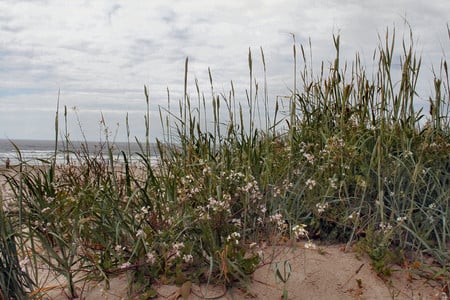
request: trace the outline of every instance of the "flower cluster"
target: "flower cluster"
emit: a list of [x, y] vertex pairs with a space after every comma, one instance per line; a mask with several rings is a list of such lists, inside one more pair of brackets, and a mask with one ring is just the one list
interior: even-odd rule
[[398, 218], [397, 216], [397, 220], [396, 218], [397, 222], [401, 223], [399, 222], [403, 222], [407, 220], [407, 217], [405, 216], [399, 216]]
[[[186, 177], [181, 178], [181, 187], [177, 189], [178, 198], [181, 203], [183, 203], [192, 199], [201, 191], [201, 186], [203, 186], [199, 182], [194, 180], [193, 176], [189, 175], [184, 176]], [[207, 168], [206, 171], [204, 170], [205, 174], [207, 174], [208, 170]]]
[[234, 232], [229, 235], [228, 235], [226, 239], [227, 243], [230, 243], [238, 245], [239, 243], [240, 237], [241, 239], [240, 233], [236, 232]]
[[327, 202], [323, 203], [324, 204], [320, 203], [317, 203], [316, 206], [317, 210], [319, 214], [323, 213], [328, 207], [329, 206]]
[[146, 262], [150, 264], [154, 264], [156, 262], [156, 258], [154, 254], [152, 252], [148, 252], [147, 254], [146, 252]]
[[284, 228], [286, 224], [283, 217], [280, 213], [276, 213], [273, 215], [269, 216], [269, 221], [277, 225], [277, 228], [280, 230], [284, 229]]
[[150, 207], [148, 206], [143, 206], [138, 213], [134, 216], [136, 221], [139, 222], [140, 222], [146, 219], [149, 213]]
[[304, 224], [299, 224], [301, 225], [296, 225], [292, 227], [292, 230], [294, 234], [295, 234], [297, 238], [303, 238], [308, 236], [308, 231], [304, 228], [306, 228], [306, 225]]
[[307, 162], [311, 164], [312, 165], [314, 164], [315, 160], [315, 156], [313, 154], [305, 153], [302, 155], [306, 158]]
[[337, 189], [338, 185], [337, 187], [338, 178], [336, 176], [332, 176], [334, 177], [328, 178], [329, 184], [330, 182], [330, 187], [333, 189]]
[[392, 225], [383, 223], [382, 221], [379, 225], [380, 229], [385, 233], [386, 233], [392, 230]]
[[175, 257], [179, 257], [181, 256], [181, 252], [184, 247], [185, 246], [183, 242], [178, 242], [180, 243], [175, 243], [172, 245], [172, 249], [171, 254], [175, 255], [173, 256]]
[[316, 249], [316, 245], [309, 239], [308, 232], [306, 229], [306, 226], [308, 226], [304, 224], [300, 224], [292, 227], [292, 231], [298, 240], [299, 239], [306, 238], [307, 240], [308, 241], [304, 244], [304, 248], [309, 249]]
[[263, 197], [261, 192], [260, 191], [258, 183], [253, 176], [250, 176], [249, 180], [246, 182], [245, 186], [241, 187], [238, 187], [238, 191], [243, 193], [249, 195], [249, 199], [251, 202], [255, 202], [262, 199]]
[[315, 180], [311, 179], [307, 179], [309, 180], [306, 180], [305, 184], [309, 190], [312, 190], [315, 186], [317, 184]]

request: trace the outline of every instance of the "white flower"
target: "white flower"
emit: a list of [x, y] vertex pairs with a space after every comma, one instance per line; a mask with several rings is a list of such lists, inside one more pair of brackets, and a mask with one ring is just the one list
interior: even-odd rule
[[305, 243], [304, 246], [305, 249], [316, 249], [316, 245], [310, 241], [309, 241]]
[[209, 166], [207, 166], [203, 168], [202, 172], [204, 176], [205, 176], [210, 173], [211, 170]]
[[186, 261], [184, 262], [189, 264], [193, 262], [193, 256], [190, 254], [186, 254], [188, 255], [183, 255], [183, 260]]
[[115, 249], [115, 251], [119, 253], [126, 249], [126, 248], [120, 245], [116, 245], [114, 249]]
[[384, 224], [382, 221], [379, 226], [380, 226], [380, 229], [384, 232], [386, 232], [392, 229], [392, 225], [388, 224]]
[[279, 187], [275, 187], [273, 193], [273, 197], [279, 197], [277, 196], [281, 195], [281, 189]]
[[233, 241], [237, 244], [239, 244], [239, 240], [241, 236], [240, 237], [240, 233], [236, 232], [231, 233], [228, 237], [227, 235], [226, 241], [229, 242], [233, 242]]
[[181, 256], [181, 252], [180, 251], [183, 247], [184, 249], [184, 243], [182, 242], [178, 243], [173, 244], [172, 248], [175, 253], [176, 258], [177, 257]]
[[309, 190], [312, 190], [316, 184], [316, 181], [312, 179], [308, 179], [305, 183]]
[[283, 217], [280, 213], [276, 213], [276, 214], [269, 216], [269, 221], [277, 224], [277, 227], [280, 229], [282, 229], [285, 223], [284, 222]]
[[47, 203], [51, 203], [56, 199], [53, 197], [46, 197], [45, 199]]
[[132, 264], [130, 262], [126, 262], [119, 266], [120, 269], [125, 269], [131, 267]]
[[328, 178], [328, 179], [330, 183], [330, 187], [333, 189], [337, 189], [337, 180], [339, 180], [335, 177], [331, 177], [333, 178]]
[[397, 219], [397, 222], [402, 222], [407, 220], [407, 217], [405, 216], [401, 217], [397, 217], [396, 221]]
[[145, 206], [141, 208], [142, 213], [144, 214], [148, 214], [148, 213], [150, 209], [150, 207], [149, 206]]
[[143, 237], [141, 238], [146, 238], [146, 233], [141, 229], [139, 229], [136, 234], [137, 239], [138, 238]]
[[152, 264], [156, 261], [156, 259], [153, 253], [152, 252], [148, 252], [146, 255], [147, 259], [146, 260], [147, 263]]
[[305, 230], [306, 226], [305, 224], [299, 224], [301, 225], [296, 225], [292, 227], [292, 231], [296, 234], [298, 238], [304, 237], [308, 235], [308, 233], [306, 229]]
[[328, 207], [328, 203], [326, 201], [324, 204], [318, 203], [316, 205], [317, 210], [318, 208], [318, 213], [320, 214], [324, 212]]
[[303, 155], [307, 160], [310, 164], [314, 164], [315, 158], [313, 154], [304, 153]]
[[350, 214], [348, 218], [351, 219], [358, 217], [359, 217], [360, 213], [358, 212], [352, 212], [354, 213]]

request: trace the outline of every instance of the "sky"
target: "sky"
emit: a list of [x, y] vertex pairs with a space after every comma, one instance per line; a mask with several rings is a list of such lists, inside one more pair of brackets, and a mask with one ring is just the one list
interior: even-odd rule
[[[398, 37], [407, 36], [411, 27], [417, 52], [422, 56], [422, 76], [426, 79], [421, 88], [419, 99], [425, 102], [432, 90], [432, 69], [438, 70], [440, 61], [450, 56], [450, 40], [447, 29], [450, 19], [450, 2], [446, 0], [423, 1], [419, 0], [245, 0], [214, 1], [210, 0], [66, 0], [0, 0], [0, 139], [53, 139], [55, 135], [54, 121], [59, 94], [60, 113], [66, 106], [68, 113], [68, 130], [71, 139], [97, 140], [102, 138], [105, 128], [99, 123], [103, 116], [111, 136], [119, 140], [127, 140], [125, 120], [127, 113], [131, 137], [145, 137], [144, 115], [146, 110], [144, 86], [148, 87], [150, 99], [150, 138], [161, 137], [159, 107], [167, 107], [167, 89], [173, 106], [183, 97], [185, 59], [189, 58], [188, 84], [191, 97], [196, 98], [195, 79], [206, 96], [211, 94], [208, 73], [210, 67], [215, 91], [227, 94], [233, 81], [237, 99], [245, 99], [245, 90], [249, 88], [248, 51], [252, 52], [255, 78], [261, 83], [263, 79], [260, 46], [264, 51], [270, 101], [275, 101], [276, 96], [289, 94], [293, 78], [293, 33], [296, 47], [311, 45], [313, 60], [317, 66], [321, 61], [328, 63], [334, 58], [333, 35], [339, 34], [341, 41], [341, 56], [351, 61], [357, 51], [365, 64], [372, 65], [372, 54], [387, 31], [395, 28]], [[398, 43], [398, 54], [402, 50]]]

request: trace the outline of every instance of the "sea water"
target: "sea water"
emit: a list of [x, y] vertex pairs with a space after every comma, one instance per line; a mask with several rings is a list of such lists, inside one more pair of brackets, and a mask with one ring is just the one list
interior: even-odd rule
[[[105, 142], [70, 142], [68, 145], [61, 140], [58, 144], [55, 157], [55, 141], [47, 140], [14, 140], [0, 139], [0, 165], [5, 165], [8, 159], [11, 165], [16, 165], [23, 161], [29, 164], [36, 165], [51, 161], [55, 158], [58, 164], [66, 163], [68, 158], [72, 162], [77, 163], [77, 157], [89, 155], [89, 157], [97, 157], [101, 156], [105, 159], [109, 159], [109, 152]], [[122, 151], [127, 155], [127, 159], [131, 158], [138, 159], [137, 153], [143, 153], [137, 143], [114, 142], [110, 144], [114, 161], [123, 161]], [[156, 162], [158, 157], [155, 145], [153, 143], [150, 147], [150, 158], [152, 162]], [[145, 144], [142, 146], [145, 148]]]

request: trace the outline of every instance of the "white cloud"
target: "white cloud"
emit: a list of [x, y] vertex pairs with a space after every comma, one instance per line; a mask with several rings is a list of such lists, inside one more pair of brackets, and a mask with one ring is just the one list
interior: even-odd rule
[[[306, 45], [311, 38], [313, 59], [316, 64], [331, 61], [334, 57], [332, 34], [341, 33], [342, 58], [352, 59], [355, 52], [360, 52], [364, 63], [371, 65], [371, 54], [378, 44], [378, 33], [383, 38], [386, 28], [396, 26], [399, 38], [408, 33], [403, 17], [411, 24], [417, 46], [424, 59], [424, 67], [429, 76], [432, 63], [437, 64], [442, 56], [449, 53], [450, 45], [447, 34], [449, 4], [444, 0], [429, 2], [415, 1], [360, 1], [352, 0], [342, 1], [323, 0], [314, 2], [289, 0], [241, 1], [140, 1], [136, 0], [110, 1], [106, 0], [84, 1], [27, 1], [5, 0], [0, 2], [0, 124], [5, 136], [27, 136], [29, 124], [20, 121], [24, 110], [28, 119], [37, 119], [43, 115], [51, 128], [58, 89], [61, 89], [61, 106], [76, 107], [89, 119], [89, 126], [96, 123], [101, 111], [110, 112], [115, 122], [128, 111], [133, 113], [146, 110], [142, 87], [147, 84], [151, 92], [151, 108], [156, 116], [158, 105], [166, 103], [166, 87], [170, 87], [174, 102], [182, 96], [185, 57], [189, 56], [189, 81], [192, 85], [190, 90], [195, 94], [194, 77], [198, 78], [202, 91], [209, 95], [208, 67], [211, 67], [216, 91], [227, 92], [232, 79], [240, 96], [245, 97], [244, 89], [248, 86], [247, 48], [252, 48], [256, 78], [261, 82], [263, 78], [259, 46], [263, 46], [268, 72], [268, 84], [273, 96], [288, 92], [292, 79], [292, 32], [296, 35], [296, 43]], [[51, 138], [46, 130], [37, 131], [32, 137]]]

